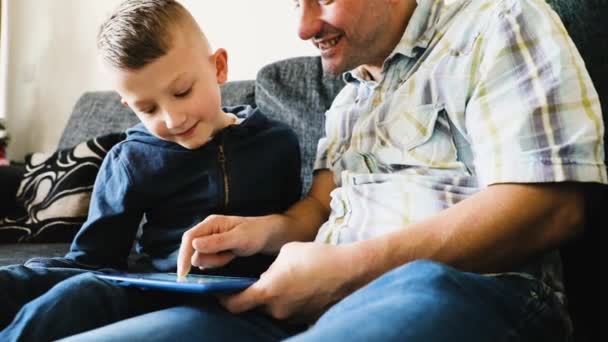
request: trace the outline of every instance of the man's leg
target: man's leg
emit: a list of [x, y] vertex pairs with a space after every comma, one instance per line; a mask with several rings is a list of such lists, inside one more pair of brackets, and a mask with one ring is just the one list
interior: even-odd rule
[[148, 310], [156, 309], [162, 305], [161, 300], [154, 302], [154, 299], [146, 298], [146, 294], [136, 289], [125, 288], [97, 278], [91, 273], [83, 273], [60, 282], [43, 294], [23, 306], [14, 319], [0, 334], [0, 341], [11, 341], [16, 340], [37, 341], [54, 340], [92, 329], [124, 319]]
[[73, 336], [61, 341], [100, 341], [143, 341], [147, 342], [160, 341], [279, 341], [305, 329], [303, 327], [297, 327], [273, 319], [261, 313], [253, 311], [238, 315], [231, 314], [218, 304], [216, 299], [192, 296], [190, 305], [181, 305], [138, 316], [85, 333]]
[[427, 261], [416, 261], [389, 272], [341, 301], [324, 314], [312, 328], [301, 334], [293, 337], [290, 341], [493, 341], [555, 341], [566, 340], [569, 330], [569, 322], [555, 296], [542, 283], [519, 274], [488, 276], [462, 272], [438, 263]]
[[38, 268], [30, 268], [20, 265], [1, 267], [0, 270], [0, 330], [4, 329], [14, 318], [17, 313], [26, 303], [43, 294], [58, 283], [72, 276], [82, 273], [84, 270], [56, 268], [52, 269]]

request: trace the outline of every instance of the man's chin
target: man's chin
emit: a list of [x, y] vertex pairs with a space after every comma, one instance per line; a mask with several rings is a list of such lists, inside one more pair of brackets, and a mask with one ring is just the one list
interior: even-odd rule
[[339, 76], [346, 72], [350, 70], [347, 66], [342, 63], [335, 63], [337, 62], [322, 57], [322, 64], [323, 72], [326, 74], [333, 76]]

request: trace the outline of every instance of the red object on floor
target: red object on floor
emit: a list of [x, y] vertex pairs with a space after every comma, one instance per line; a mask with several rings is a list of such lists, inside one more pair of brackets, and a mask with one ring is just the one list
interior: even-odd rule
[[9, 163], [9, 162], [6, 158], [5, 148], [4, 147], [0, 147], [0, 165], [8, 165]]

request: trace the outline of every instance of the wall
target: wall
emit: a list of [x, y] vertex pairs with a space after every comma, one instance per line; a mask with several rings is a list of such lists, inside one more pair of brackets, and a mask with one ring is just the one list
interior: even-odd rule
[[[54, 151], [73, 105], [83, 91], [108, 89], [107, 83], [97, 64], [95, 54], [95, 38], [98, 26], [108, 13], [121, 1], [115, 0], [3, 0], [5, 12], [3, 26], [8, 29], [8, 39], [4, 40], [4, 58], [0, 57], [0, 117], [5, 114], [12, 140], [8, 150], [10, 159], [19, 160], [29, 151]], [[193, 13], [206, 32], [214, 48], [225, 47], [229, 54], [229, 80], [248, 79], [254, 78], [258, 69], [269, 62], [294, 56], [318, 54], [310, 43], [300, 41], [296, 34], [296, 15], [291, 0], [265, 0], [261, 1], [241, 0], [182, 0], [183, 4]]]

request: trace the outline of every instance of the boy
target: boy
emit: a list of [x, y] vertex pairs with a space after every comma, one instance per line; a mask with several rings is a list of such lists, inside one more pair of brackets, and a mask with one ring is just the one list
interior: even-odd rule
[[[105, 158], [96, 180], [87, 221], [76, 236], [65, 258], [30, 260], [25, 266], [13, 266], [0, 271], [0, 292], [9, 310], [0, 316], [0, 328], [13, 320], [0, 335], [0, 340], [18, 338], [58, 338], [172, 304], [175, 299], [154, 297], [154, 303], [137, 291], [119, 288], [100, 281], [88, 274], [61, 281], [87, 269], [112, 268], [126, 269], [128, 255], [143, 217], [143, 225], [137, 248], [141, 258], [129, 271], [174, 271], [182, 233], [212, 214], [262, 215], [285, 210], [300, 197], [300, 163], [297, 137], [287, 126], [268, 119], [250, 107], [221, 108], [219, 85], [227, 79], [227, 52], [221, 48], [212, 53], [206, 38], [191, 14], [175, 0], [126, 0], [101, 27], [97, 38], [100, 56], [123, 103], [135, 112], [141, 123], [127, 131], [127, 139], [116, 145]], [[224, 274], [257, 275], [266, 269], [273, 259], [262, 255], [236, 259], [220, 272]], [[87, 312], [100, 309], [90, 306], [104, 297], [112, 300], [103, 301], [110, 315], [92, 315]], [[233, 254], [227, 253], [222, 258], [233, 259]]]

